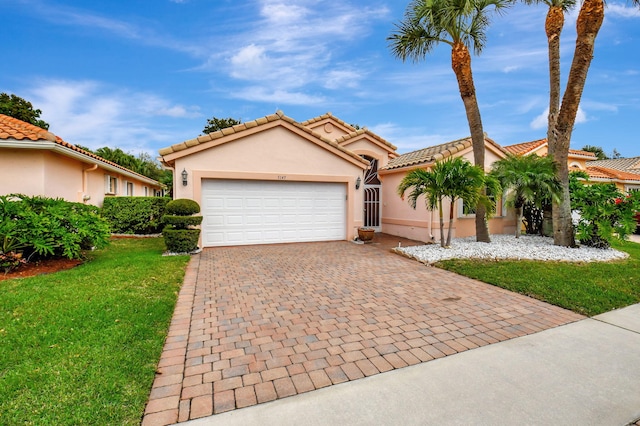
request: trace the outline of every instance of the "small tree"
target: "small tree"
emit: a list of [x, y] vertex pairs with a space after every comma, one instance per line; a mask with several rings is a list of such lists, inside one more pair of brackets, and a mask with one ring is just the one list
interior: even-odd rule
[[491, 174], [498, 180], [503, 188], [510, 191], [507, 197], [507, 206], [515, 208], [516, 224], [515, 236], [519, 239], [523, 215], [523, 209], [527, 203], [534, 206], [541, 212], [545, 201], [549, 196], [558, 200], [561, 193], [561, 186], [559, 181], [556, 177], [556, 165], [550, 157], [540, 157], [534, 154], [526, 156], [510, 155], [494, 163]]
[[177, 199], [167, 203], [165, 210], [166, 214], [163, 218], [164, 225], [163, 234], [165, 244], [169, 252], [178, 253], [190, 253], [197, 249], [197, 245], [200, 233], [200, 229], [194, 227], [200, 225], [203, 219], [202, 216], [192, 216], [200, 212], [200, 207], [198, 203], [189, 199]]
[[40, 109], [34, 109], [32, 104], [26, 100], [13, 94], [9, 95], [6, 93], [0, 93], [0, 113], [48, 130], [49, 124], [39, 118], [42, 112]]
[[[407, 174], [403, 179], [397, 189], [398, 194], [404, 199], [405, 192], [410, 189], [409, 198], [410, 205], [415, 209], [417, 204], [417, 200], [420, 196], [424, 196], [426, 205], [431, 210], [438, 208], [440, 224], [441, 247], [449, 247], [451, 243], [452, 230], [455, 202], [460, 199], [465, 203], [473, 206], [481, 204], [489, 211], [493, 211], [494, 205], [490, 199], [484, 195], [485, 185], [488, 181], [481, 168], [473, 165], [461, 157], [457, 157], [434, 163], [432, 170], [417, 169]], [[449, 220], [449, 226], [446, 243], [444, 237], [444, 221], [443, 202], [446, 198], [450, 201]]]
[[242, 123], [241, 120], [237, 120], [231, 117], [227, 118], [222, 118], [212, 117], [211, 119], [207, 119], [207, 122], [203, 130], [203, 134], [208, 134]]

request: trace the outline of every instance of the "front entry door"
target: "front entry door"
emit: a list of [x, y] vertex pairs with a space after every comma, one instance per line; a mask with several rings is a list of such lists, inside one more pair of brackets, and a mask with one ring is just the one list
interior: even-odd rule
[[364, 227], [372, 228], [377, 232], [381, 232], [381, 183], [378, 178], [378, 160], [374, 158], [366, 156], [362, 156], [371, 163], [370, 167], [365, 174], [364, 185]]

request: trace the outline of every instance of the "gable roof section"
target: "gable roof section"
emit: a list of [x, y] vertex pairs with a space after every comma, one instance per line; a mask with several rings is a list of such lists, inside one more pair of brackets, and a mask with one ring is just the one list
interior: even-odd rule
[[640, 182], [640, 173], [631, 173], [623, 171], [608, 168], [600, 166], [594, 166], [588, 163], [587, 168], [587, 172], [590, 178], [597, 179], [615, 180], [624, 181], [636, 181]]
[[55, 151], [59, 151], [66, 156], [74, 157], [82, 161], [93, 163], [99, 162], [105, 167], [112, 170], [117, 169], [121, 172], [137, 178], [142, 181], [153, 184], [160, 187], [163, 185], [156, 181], [94, 154], [79, 148], [65, 141], [61, 138], [46, 130], [31, 124], [0, 113], [0, 147], [43, 149], [51, 149]]
[[[472, 143], [471, 136], [461, 139], [403, 154], [395, 158], [390, 160], [387, 165], [380, 170], [390, 170], [430, 163], [438, 161], [469, 148], [472, 147]], [[496, 151], [506, 155], [505, 150], [493, 140], [485, 136], [485, 146], [491, 146]]]
[[391, 154], [395, 154], [397, 147], [392, 144], [381, 137], [372, 132], [365, 128], [361, 128], [353, 132], [338, 138], [334, 141], [343, 146], [345, 146], [358, 140], [362, 139], [362, 136], [366, 137], [367, 136], [371, 139], [373, 139], [373, 142], [381, 146], [385, 149]]
[[165, 163], [170, 163], [176, 159], [192, 152], [191, 148], [198, 147], [205, 149], [210, 146], [216, 146], [222, 143], [228, 142], [237, 138], [224, 138], [231, 135], [241, 135], [244, 133], [251, 134], [260, 130], [261, 127], [268, 128], [274, 127], [272, 123], [290, 126], [305, 133], [308, 137], [313, 139], [321, 146], [329, 150], [337, 151], [351, 161], [362, 166], [368, 166], [369, 162], [352, 152], [342, 147], [336, 142], [326, 138], [288, 117], [281, 111], [277, 111], [276, 113], [227, 128], [173, 145], [170, 147], [161, 149], [159, 152]]
[[347, 133], [355, 132], [357, 129], [351, 125], [336, 117], [330, 112], [313, 118], [312, 118], [300, 123], [303, 126], [307, 127], [313, 124], [322, 122], [327, 121], [332, 121], [337, 123], [342, 126]]
[[[547, 145], [547, 138], [542, 138], [542, 139], [521, 143], [505, 146], [504, 149], [507, 152], [514, 155], [527, 155], [531, 153], [537, 149]], [[592, 152], [580, 150], [569, 149], [568, 152], [573, 158], [578, 157], [582, 157], [583, 159], [590, 160], [595, 159], [596, 155]]]

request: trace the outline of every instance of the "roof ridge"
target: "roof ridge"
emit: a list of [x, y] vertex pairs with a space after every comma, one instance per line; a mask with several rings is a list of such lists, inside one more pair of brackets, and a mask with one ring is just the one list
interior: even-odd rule
[[297, 122], [293, 118], [286, 116], [280, 109], [276, 113], [243, 123], [222, 129], [215, 132], [182, 142], [159, 150], [160, 157], [177, 152], [233, 134], [242, 132], [255, 127], [259, 127], [268, 123], [280, 120], [288, 123], [346, 154], [362, 163], [369, 163], [363, 158], [339, 145], [338, 143], [327, 138], [313, 131], [307, 127]]
[[306, 126], [313, 123], [321, 121], [328, 118], [332, 118], [340, 124], [346, 127], [350, 130], [354, 131], [357, 130], [355, 127], [347, 123], [334, 115], [330, 112], [321, 115], [304, 121], [300, 123], [301, 125]]

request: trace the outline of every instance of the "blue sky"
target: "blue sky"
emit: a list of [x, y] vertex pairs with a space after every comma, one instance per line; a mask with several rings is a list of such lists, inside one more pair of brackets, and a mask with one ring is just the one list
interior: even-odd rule
[[[0, 39], [4, 40], [0, 92], [14, 93], [34, 103], [53, 132], [69, 142], [95, 148], [109, 145], [134, 153], [145, 151], [155, 155], [159, 149], [200, 135], [208, 117], [231, 117], [246, 121], [281, 111], [299, 122], [329, 112], [348, 122], [365, 126], [398, 146], [401, 153], [467, 136], [469, 132], [455, 77], [450, 67], [450, 46], [442, 44], [421, 63], [403, 62], [392, 57], [386, 39], [400, 20], [409, 1], [375, 0], [244, 0], [117, 0], [94, 2], [79, 0], [0, 0]], [[500, 144], [507, 145], [545, 138], [548, 97], [547, 43], [544, 32], [545, 6], [517, 6], [494, 18], [482, 56], [474, 57], [472, 65], [485, 132]], [[609, 0], [570, 146], [577, 149], [587, 144], [601, 146], [610, 154], [615, 148], [623, 157], [640, 156], [640, 11], [627, 3]], [[567, 17], [562, 42], [563, 85], [568, 73], [574, 47], [576, 10]]]

